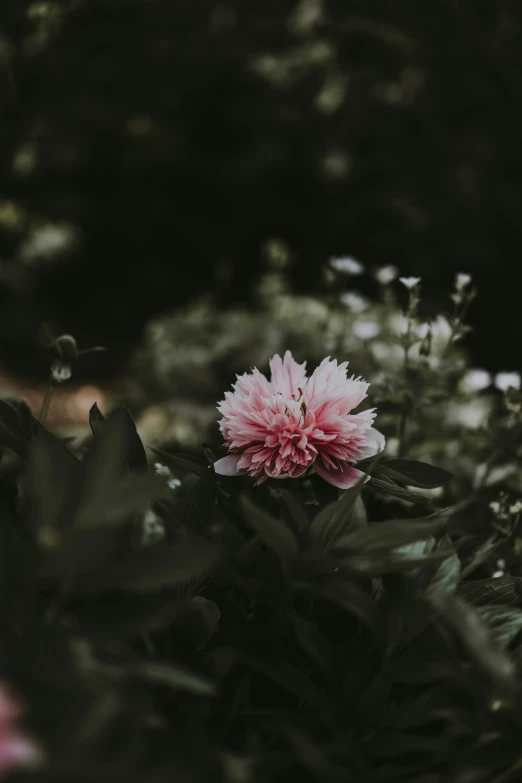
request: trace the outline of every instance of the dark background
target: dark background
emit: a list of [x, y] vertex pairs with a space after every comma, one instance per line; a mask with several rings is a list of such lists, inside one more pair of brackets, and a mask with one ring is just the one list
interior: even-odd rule
[[[110, 360], [94, 356], [84, 371], [99, 376], [118, 376], [149, 317], [182, 305], [205, 290], [213, 290], [223, 307], [250, 300], [261, 269], [262, 245], [270, 237], [282, 238], [291, 249], [293, 287], [302, 291], [320, 291], [321, 268], [331, 255], [352, 254], [370, 266], [394, 262], [404, 274], [420, 274], [431, 297], [442, 301], [457, 271], [472, 273], [480, 293], [471, 318], [476, 331], [469, 342], [476, 363], [494, 370], [520, 369], [519, 274], [522, 224], [522, 5], [517, 0], [432, 2], [378, 0], [291, 0], [72, 0], [59, 3], [2, 0], [0, 11], [1, 178], [0, 191], [0, 365], [24, 375], [42, 372], [36, 336], [41, 321], [76, 335], [83, 345], [102, 343], [110, 348]], [[26, 257], [27, 238], [35, 226], [48, 223], [71, 226], [77, 239], [66, 251]]]

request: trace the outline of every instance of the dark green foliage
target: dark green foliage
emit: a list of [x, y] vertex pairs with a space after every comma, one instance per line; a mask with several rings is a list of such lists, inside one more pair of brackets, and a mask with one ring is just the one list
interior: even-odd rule
[[[519, 770], [522, 697], [518, 646], [522, 627], [521, 569], [503, 577], [489, 577], [500, 540], [495, 532], [464, 529], [458, 507], [437, 509], [426, 515], [403, 501], [418, 499], [404, 487], [432, 488], [450, 479], [445, 470], [409, 460], [383, 460], [367, 469], [373, 479], [345, 492], [331, 491], [316, 477], [253, 487], [249, 478], [217, 477], [205, 458], [157, 453], [160, 460], [185, 475], [181, 488], [171, 489], [165, 475], [149, 472], [144, 449], [128, 411], [120, 410], [105, 418], [95, 405], [89, 413], [93, 437], [78, 456], [37, 422], [24, 404], [0, 402], [0, 443], [18, 456], [17, 468], [0, 482], [0, 675], [21, 693], [27, 705], [27, 726], [46, 749], [47, 763], [33, 778], [44, 783], [195, 782], [266, 783], [293, 780], [327, 783], [445, 783], [517, 781]], [[379, 482], [403, 491], [400, 517], [386, 518], [371, 487]], [[162, 534], [152, 538], [145, 535], [150, 518]]]

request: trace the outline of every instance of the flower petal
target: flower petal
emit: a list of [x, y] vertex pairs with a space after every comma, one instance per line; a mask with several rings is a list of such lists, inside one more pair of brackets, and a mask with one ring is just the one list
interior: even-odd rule
[[[347, 463], [341, 463], [340, 467], [336, 469], [326, 465], [317, 459], [314, 465], [315, 472], [326, 481], [336, 487], [343, 489], [351, 488], [357, 484], [365, 474]], [[369, 480], [370, 476], [366, 476], [365, 483]]]
[[230, 454], [216, 461], [213, 466], [216, 473], [220, 475], [229, 476], [234, 476], [241, 475], [245, 472], [238, 469], [238, 462], [241, 456], [242, 455]]
[[384, 450], [385, 444], [385, 438], [382, 433], [372, 427], [373, 428], [367, 430], [365, 434], [365, 442], [359, 451], [358, 459], [366, 459], [374, 456]]

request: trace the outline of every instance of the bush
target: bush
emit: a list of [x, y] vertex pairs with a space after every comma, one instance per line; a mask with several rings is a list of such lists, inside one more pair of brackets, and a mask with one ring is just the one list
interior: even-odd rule
[[[271, 299], [275, 342], [283, 337], [298, 357], [323, 358], [324, 345], [339, 356], [349, 351], [355, 371], [372, 381], [370, 400], [377, 408], [377, 425], [387, 438], [387, 451], [356, 463], [367, 479], [341, 492], [310, 470], [297, 478], [255, 484], [249, 476], [221, 476], [212, 468], [221, 448], [211, 444], [198, 453], [167, 453], [145, 447], [126, 408], [118, 408], [105, 416], [94, 406], [89, 417], [93, 437], [82, 443], [60, 440], [43, 425], [51, 394], [38, 420], [23, 402], [11, 399], [0, 402], [0, 441], [5, 448], [0, 489], [1, 677], [27, 708], [18, 725], [41, 749], [39, 767], [24, 774], [45, 781], [289, 781], [516, 781], [519, 777], [522, 712], [519, 637], [522, 627], [519, 519], [522, 513], [520, 468], [521, 400], [518, 377], [501, 375], [493, 388], [487, 373], [470, 369], [460, 343], [467, 330], [463, 315], [473, 297], [470, 281], [461, 275], [452, 294], [455, 311], [422, 324], [419, 283], [406, 279], [404, 312], [401, 316], [391, 282], [382, 285], [382, 299], [372, 306], [347, 296], [313, 304], [283, 293]], [[77, 357], [69, 337], [55, 340], [50, 390], [68, 375]], [[223, 351], [225, 376], [235, 361], [250, 364], [245, 345]], [[308, 322], [294, 319], [292, 307], [308, 307]], [[219, 360], [206, 368], [213, 383], [221, 374]], [[259, 334], [246, 316], [246, 345]], [[195, 392], [204, 381], [203, 374], [193, 377]], [[199, 398], [214, 396], [214, 386]]]

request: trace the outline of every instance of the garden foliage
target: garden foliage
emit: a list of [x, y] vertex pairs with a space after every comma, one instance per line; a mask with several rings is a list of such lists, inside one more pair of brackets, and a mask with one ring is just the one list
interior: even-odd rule
[[[356, 465], [371, 479], [341, 492], [312, 472], [295, 479], [270, 480], [257, 487], [249, 476], [219, 476], [212, 465], [224, 452], [211, 445], [186, 454], [144, 445], [126, 408], [90, 412], [91, 437], [81, 444], [55, 436], [20, 399], [0, 401], [0, 441], [4, 450], [0, 496], [0, 677], [26, 706], [19, 725], [41, 748], [39, 767], [17, 773], [19, 780], [76, 781], [275, 783], [281, 781], [434, 783], [503, 782], [520, 780], [522, 582], [519, 493], [520, 397], [514, 388], [470, 392], [465, 356], [452, 343], [465, 329], [458, 313], [450, 324], [449, 348], [438, 349], [423, 329], [417, 334], [418, 286], [411, 287], [405, 313], [406, 332], [396, 343], [410, 359], [377, 380], [369, 401], [378, 405], [377, 424], [387, 437], [388, 450]], [[487, 399], [492, 413], [474, 430], [445, 411], [474, 397]], [[377, 360], [369, 351], [351, 357], [352, 369]]]

